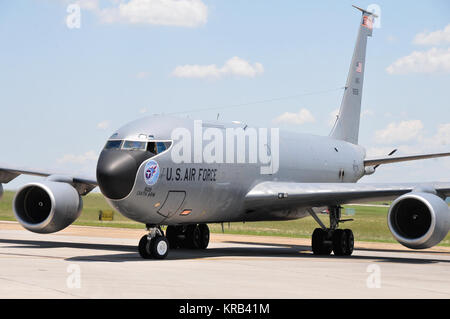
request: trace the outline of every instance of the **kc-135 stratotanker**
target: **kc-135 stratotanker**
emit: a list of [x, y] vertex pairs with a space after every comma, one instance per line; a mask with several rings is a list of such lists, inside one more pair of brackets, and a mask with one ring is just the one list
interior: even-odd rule
[[[276, 129], [257, 129], [238, 122], [200, 121], [164, 115], [146, 117], [132, 122], [115, 131], [106, 144], [99, 157], [95, 177], [84, 177], [0, 164], [0, 194], [4, 193], [2, 183], [7, 183], [22, 174], [44, 176], [46, 180], [26, 184], [16, 192], [13, 202], [15, 217], [25, 229], [38, 233], [51, 233], [59, 231], [72, 224], [82, 212], [82, 197], [98, 186], [110, 205], [124, 216], [146, 225], [148, 232], [139, 242], [138, 251], [143, 258], [164, 259], [172, 248], [206, 249], [208, 245], [210, 233], [207, 223], [289, 220], [312, 216], [320, 226], [312, 233], [312, 252], [317, 255], [352, 255], [355, 237], [350, 229], [341, 229], [341, 204], [382, 200], [393, 200], [387, 216], [388, 226], [397, 241], [412, 249], [424, 249], [439, 244], [448, 233], [450, 226], [450, 211], [444, 199], [450, 195], [450, 183], [395, 183], [365, 184], [357, 183], [363, 176], [374, 173], [379, 165], [405, 161], [450, 156], [449, 152], [406, 156], [390, 156], [368, 159], [364, 147], [358, 145], [358, 140], [367, 40], [372, 34], [375, 14], [356, 7], [363, 13], [340, 109], [330, 136], [319, 136], [289, 132]], [[330, 217], [328, 228], [316, 214], [327, 208]]]

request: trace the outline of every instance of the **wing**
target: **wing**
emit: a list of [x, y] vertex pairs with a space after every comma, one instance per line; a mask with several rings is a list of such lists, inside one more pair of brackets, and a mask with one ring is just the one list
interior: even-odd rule
[[80, 195], [86, 195], [95, 188], [98, 184], [95, 178], [91, 177], [79, 176], [74, 176], [70, 174], [38, 170], [15, 166], [9, 165], [0, 165], [0, 184], [4, 184], [8, 183], [20, 175], [32, 175], [37, 176], [48, 177], [55, 181], [60, 181], [69, 183], [73, 185]]
[[245, 209], [250, 210], [270, 211], [298, 207], [315, 207], [340, 205], [352, 202], [365, 202], [381, 200], [390, 200], [409, 192], [414, 191], [437, 192], [437, 194], [443, 197], [450, 196], [450, 183], [427, 183], [383, 184], [343, 183], [300, 183], [278, 182], [261, 182], [248, 192], [245, 199]]

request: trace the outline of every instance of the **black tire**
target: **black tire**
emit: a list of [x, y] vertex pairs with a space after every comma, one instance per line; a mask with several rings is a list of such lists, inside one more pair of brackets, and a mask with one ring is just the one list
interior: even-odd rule
[[209, 227], [205, 224], [201, 224], [198, 226], [200, 233], [200, 235], [198, 248], [201, 249], [205, 249], [208, 247], [210, 238], [210, 234]]
[[157, 236], [153, 238], [152, 239], [150, 245], [150, 253], [153, 258], [158, 259], [164, 259], [167, 257], [169, 250], [169, 243], [166, 237], [162, 236]]
[[178, 238], [178, 235], [179, 237], [181, 231], [179, 226], [168, 226], [166, 230], [166, 237], [169, 243], [170, 250], [171, 249], [175, 249], [180, 247], [180, 242]]
[[150, 259], [152, 258], [150, 250], [151, 241], [148, 240], [148, 236], [146, 235], [142, 237], [139, 242], [138, 249], [140, 256], [144, 259]]
[[316, 228], [313, 233], [312, 238], [312, 250], [314, 255], [330, 255], [331, 251], [331, 246], [326, 244], [325, 241], [328, 233], [321, 228]]
[[196, 225], [188, 225], [186, 229], [186, 246], [189, 248], [193, 249], [197, 249], [200, 247], [201, 243], [201, 235], [200, 228]]
[[347, 238], [347, 234], [341, 229], [335, 229], [333, 233], [332, 239], [333, 247], [333, 251], [336, 256], [345, 256], [347, 253], [348, 249]]
[[354, 236], [352, 230], [348, 229], [345, 229], [344, 231], [345, 235], [347, 238], [347, 248], [346, 255], [348, 256], [352, 255], [354, 248]]

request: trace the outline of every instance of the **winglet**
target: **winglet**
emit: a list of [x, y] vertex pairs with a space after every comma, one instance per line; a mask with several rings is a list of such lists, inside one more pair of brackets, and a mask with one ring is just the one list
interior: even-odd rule
[[363, 9], [357, 6], [353, 5], [351, 5], [355, 8], [359, 10], [364, 14], [371, 15], [376, 18], [378, 18], [378, 15], [374, 14], [374, 13]]

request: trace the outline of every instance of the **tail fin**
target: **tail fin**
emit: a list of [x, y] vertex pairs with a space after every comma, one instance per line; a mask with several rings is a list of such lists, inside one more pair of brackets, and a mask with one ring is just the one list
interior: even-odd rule
[[351, 63], [343, 97], [338, 115], [334, 126], [330, 134], [333, 138], [346, 141], [355, 144], [359, 143], [358, 142], [361, 107], [361, 101], [365, 68], [365, 62], [367, 41], [367, 37], [372, 36], [373, 23], [373, 19], [376, 15], [360, 8], [353, 6], [362, 12], [362, 17]]

